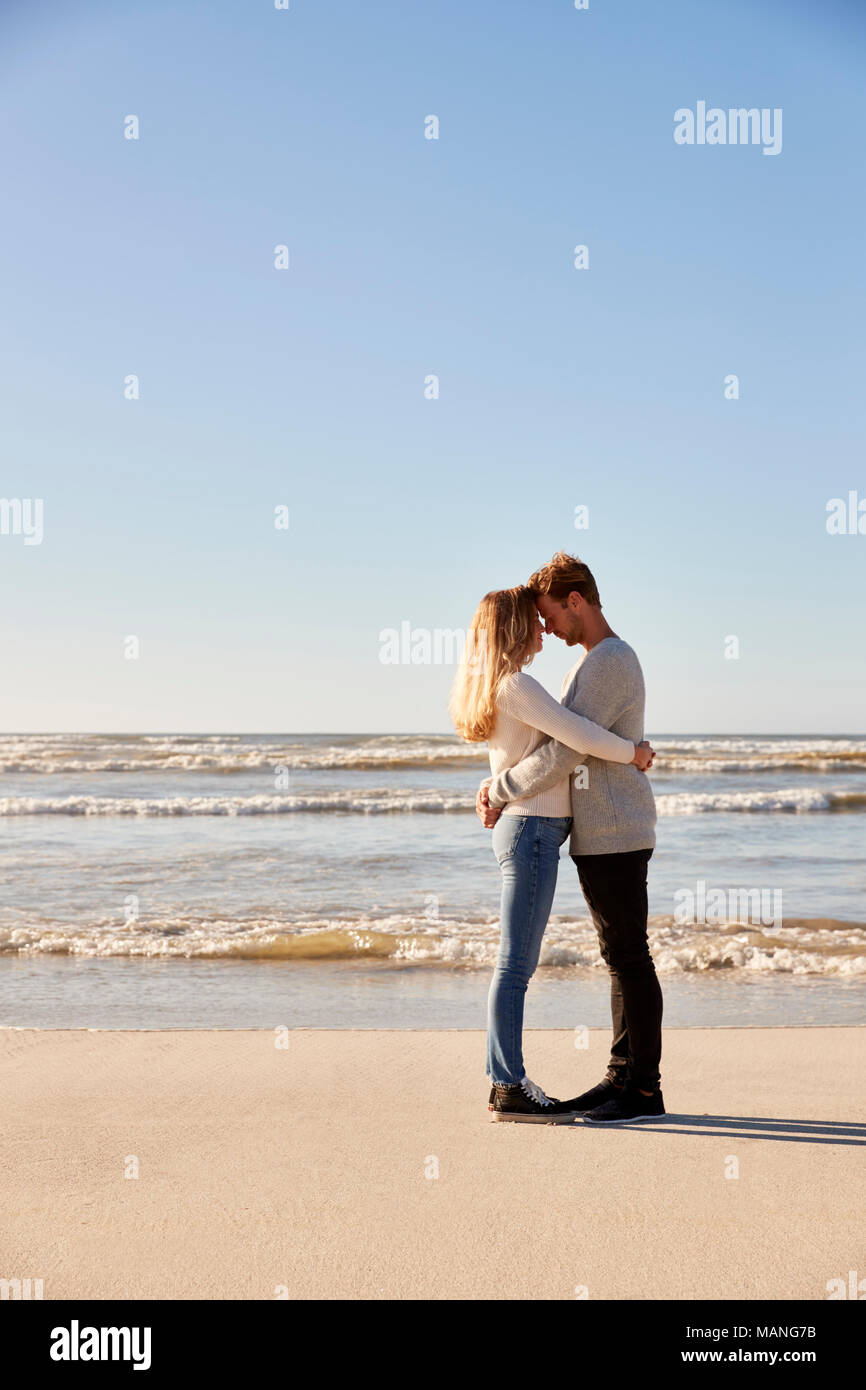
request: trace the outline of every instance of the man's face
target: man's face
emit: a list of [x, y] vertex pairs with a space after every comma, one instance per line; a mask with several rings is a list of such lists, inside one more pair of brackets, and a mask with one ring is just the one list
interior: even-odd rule
[[584, 625], [581, 613], [583, 602], [579, 594], [573, 592], [566, 601], [553, 599], [548, 595], [540, 595], [537, 600], [538, 611], [545, 628], [546, 633], [555, 635], [571, 647], [580, 642], [584, 632]]

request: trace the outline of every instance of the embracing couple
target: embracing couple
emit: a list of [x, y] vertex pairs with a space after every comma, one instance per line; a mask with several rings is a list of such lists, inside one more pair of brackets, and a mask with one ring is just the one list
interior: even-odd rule
[[[660, 1084], [662, 997], [647, 939], [647, 868], [655, 843], [655, 803], [646, 774], [655, 754], [643, 737], [645, 691], [640, 665], [633, 649], [614, 633], [604, 617], [596, 583], [587, 565], [561, 551], [522, 586], [485, 595], [474, 616], [449, 706], [456, 729], [467, 741], [487, 741], [492, 775], [480, 787], [475, 808], [491, 835], [502, 876], [500, 948], [488, 1000], [487, 1071], [492, 1084], [489, 1106], [496, 1121], [617, 1124], [653, 1119], [665, 1113]], [[571, 854], [611, 978], [612, 1048], [606, 1075], [598, 1085], [566, 1102], [549, 1097], [525, 1074], [522, 1049], [524, 998], [538, 960], [556, 886], [560, 847], [569, 836]], [[586, 650], [581, 660], [566, 674], [559, 703], [524, 669], [541, 649], [545, 632]]]

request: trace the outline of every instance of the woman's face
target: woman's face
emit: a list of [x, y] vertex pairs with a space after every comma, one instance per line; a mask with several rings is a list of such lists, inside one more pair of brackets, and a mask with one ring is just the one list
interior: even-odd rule
[[544, 626], [536, 611], [535, 618], [534, 644], [531, 650], [536, 654], [542, 651], [544, 636]]

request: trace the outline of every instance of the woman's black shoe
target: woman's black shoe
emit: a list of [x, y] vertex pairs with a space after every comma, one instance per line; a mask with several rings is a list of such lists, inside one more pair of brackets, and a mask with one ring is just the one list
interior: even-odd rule
[[533, 1082], [525, 1076], [520, 1083], [513, 1085], [494, 1084], [492, 1089], [493, 1099], [493, 1121], [529, 1122], [558, 1124], [572, 1122], [574, 1114], [563, 1102], [549, 1097]]

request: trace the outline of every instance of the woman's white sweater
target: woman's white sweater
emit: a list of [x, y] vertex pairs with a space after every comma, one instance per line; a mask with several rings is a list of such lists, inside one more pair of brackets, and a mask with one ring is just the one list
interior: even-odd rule
[[[632, 763], [635, 753], [634, 744], [566, 708], [553, 698], [541, 684], [524, 671], [508, 676], [500, 688], [495, 727], [488, 741], [490, 765], [494, 777], [514, 766], [537, 748], [546, 735], [582, 753], [622, 764]], [[542, 792], [509, 803], [502, 814], [570, 817], [572, 813], [570, 779], [567, 775], [562, 781]]]

